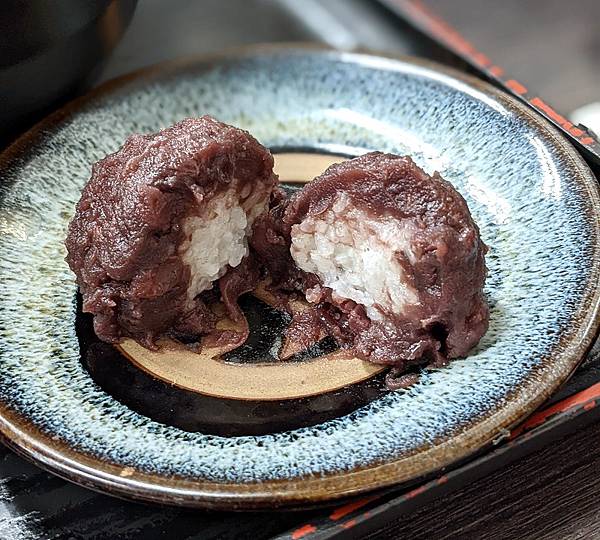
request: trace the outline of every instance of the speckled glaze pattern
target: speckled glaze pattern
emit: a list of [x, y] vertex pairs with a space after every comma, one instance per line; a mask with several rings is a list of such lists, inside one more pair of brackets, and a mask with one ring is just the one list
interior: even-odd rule
[[[310, 490], [322, 484], [334, 498], [426, 474], [487, 444], [539, 403], [575, 368], [597, 325], [599, 267], [598, 194], [591, 173], [550, 127], [489, 87], [411, 61], [300, 49], [274, 48], [175, 67], [125, 81], [85, 101], [63, 118], [56, 118], [29, 141], [13, 148], [0, 170], [0, 404], [43, 433], [71, 449], [74, 463], [81, 454], [116, 466], [112, 475], [121, 468], [139, 473], [140, 486], [117, 485], [115, 491], [160, 500], [172, 474], [182, 478], [180, 504], [211, 504], [211, 493], [241, 496], [256, 486], [270, 487], [270, 481], [285, 481], [271, 498], [299, 503], [311, 499]], [[90, 173], [90, 164], [118, 148], [129, 133], [155, 131], [182, 118], [206, 114], [248, 130], [262, 143], [271, 147], [303, 147], [358, 154], [374, 149], [412, 156], [428, 173], [437, 170], [464, 195], [489, 249], [486, 291], [491, 307], [490, 329], [468, 359], [454, 361], [445, 369], [423, 372], [418, 384], [405, 391], [391, 393], [349, 415], [314, 427], [259, 437], [224, 438], [186, 432], [150, 421], [126, 408], [99, 389], [82, 368], [74, 329], [76, 283], [64, 260], [63, 238], [79, 194]], [[55, 460], [36, 445], [35, 455], [45, 454], [45, 464], [56, 471]], [[102, 487], [108, 484], [90, 472], [87, 482]], [[62, 475], [75, 477], [76, 463]], [[306, 478], [306, 493], [295, 481]]]

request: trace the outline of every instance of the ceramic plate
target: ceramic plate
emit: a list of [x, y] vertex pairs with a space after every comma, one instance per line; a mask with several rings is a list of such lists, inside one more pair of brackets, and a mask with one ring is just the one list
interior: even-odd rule
[[[430, 63], [294, 47], [257, 48], [149, 70], [114, 81], [49, 118], [11, 147], [0, 161], [0, 430], [11, 447], [67, 479], [117, 495], [174, 504], [235, 509], [315, 504], [423, 478], [484, 448], [543, 402], [574, 371], [598, 327], [600, 257], [597, 183], [586, 165], [555, 130], [521, 104], [480, 81]], [[185, 117], [207, 114], [249, 130], [275, 153], [278, 171], [290, 186], [311, 178], [331, 163], [375, 149], [412, 156], [427, 172], [439, 171], [465, 196], [489, 250], [486, 292], [491, 308], [490, 329], [472, 355], [438, 370], [423, 371], [417, 384], [404, 391], [386, 392], [380, 368], [341, 355], [327, 339], [305, 352], [281, 341], [287, 321], [260, 293], [242, 299], [252, 333], [247, 345], [233, 351], [209, 350], [200, 356], [169, 342], [159, 353], [150, 353], [128, 341], [116, 349], [95, 340], [88, 318], [80, 312], [74, 279], [64, 260], [64, 231], [94, 161], [115, 150], [130, 133], [155, 131]]]

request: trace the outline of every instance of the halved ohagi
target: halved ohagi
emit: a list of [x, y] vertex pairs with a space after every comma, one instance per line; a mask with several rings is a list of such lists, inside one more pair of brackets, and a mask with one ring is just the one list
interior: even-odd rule
[[236, 301], [239, 294], [253, 288], [258, 278], [258, 270], [248, 258], [248, 238], [255, 218], [265, 210], [277, 179], [273, 172], [273, 159], [271, 153], [246, 132], [206, 116], [187, 119], [154, 134], [130, 136], [118, 151], [95, 164], [89, 181], [83, 191], [67, 235], [68, 263], [76, 275], [83, 298], [83, 310], [94, 315], [94, 328], [100, 339], [113, 342], [129, 336], [150, 347], [156, 338], [164, 334], [191, 337], [207, 333], [215, 327], [215, 317], [202, 300], [216, 281], [221, 280], [223, 299], [233, 318], [241, 316]]
[[486, 250], [464, 200], [451, 185], [437, 174], [429, 176], [409, 158], [375, 152], [330, 167], [285, 203], [281, 203], [260, 219], [255, 226], [259, 233], [252, 242], [273, 275], [275, 284], [282, 288], [301, 290], [315, 309], [299, 318], [289, 331], [299, 338], [316, 338], [323, 329], [362, 358], [404, 369], [408, 365], [426, 362], [442, 365], [449, 359], [465, 355], [481, 338], [488, 326], [488, 308], [482, 292], [486, 274], [484, 255]]

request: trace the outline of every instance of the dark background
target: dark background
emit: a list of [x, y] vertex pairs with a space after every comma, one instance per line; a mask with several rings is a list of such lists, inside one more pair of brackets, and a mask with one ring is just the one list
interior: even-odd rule
[[[104, 80], [142, 66], [184, 55], [214, 51], [229, 47], [268, 41], [320, 41], [336, 47], [349, 49], [362, 47], [389, 52], [427, 55], [432, 53], [389, 12], [379, 8], [374, 0], [171, 0], [167, 4], [162, 0], [140, 0], [132, 24], [102, 74]], [[567, 114], [581, 106], [600, 99], [600, 2], [596, 0], [425, 0], [424, 4], [431, 8], [463, 33], [472, 43], [519, 80], [525, 81], [561, 112]]]

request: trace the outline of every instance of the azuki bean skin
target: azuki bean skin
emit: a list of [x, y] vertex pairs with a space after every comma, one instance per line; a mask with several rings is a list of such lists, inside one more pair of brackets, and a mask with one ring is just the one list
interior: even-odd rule
[[484, 255], [487, 250], [462, 196], [437, 173], [430, 177], [408, 157], [373, 152], [332, 166], [288, 200], [281, 199], [256, 223], [253, 247], [273, 277], [274, 287], [284, 291], [299, 291], [303, 293], [322, 282], [317, 275], [304, 272], [295, 266], [290, 255], [292, 227], [331, 208], [340, 193], [346, 194], [354, 207], [375, 220], [391, 219], [410, 223], [416, 232], [411, 241], [418, 260], [411, 264], [407, 259], [401, 261], [405, 276], [418, 296], [418, 303], [409, 306], [401, 313], [386, 312], [383, 322], [370, 321], [363, 307], [351, 301], [337, 302], [327, 287], [323, 287], [319, 298], [310, 297], [314, 304], [312, 313], [304, 313], [296, 318], [288, 332], [293, 339], [309, 341], [324, 332], [334, 336], [341, 345], [352, 349], [358, 356], [374, 362], [392, 365], [401, 370], [412, 364], [421, 363], [445, 364], [448, 359], [464, 356], [480, 339], [488, 328], [488, 307], [482, 292], [486, 275]]

